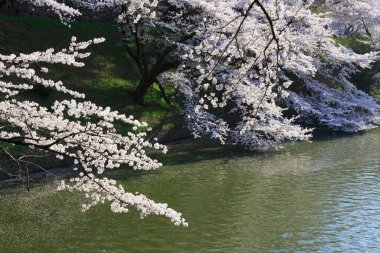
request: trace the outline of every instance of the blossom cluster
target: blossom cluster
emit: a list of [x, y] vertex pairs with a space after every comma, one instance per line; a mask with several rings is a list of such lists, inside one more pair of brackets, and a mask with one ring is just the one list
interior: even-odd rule
[[80, 16], [81, 12], [77, 9], [64, 4], [55, 0], [17, 0], [27, 4], [31, 4], [35, 6], [36, 7], [41, 7], [45, 8], [50, 9], [57, 14], [63, 23], [68, 24], [76, 17]]

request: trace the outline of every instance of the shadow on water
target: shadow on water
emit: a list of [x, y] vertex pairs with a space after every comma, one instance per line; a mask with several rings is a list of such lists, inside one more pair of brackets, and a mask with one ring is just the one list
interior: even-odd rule
[[313, 132], [313, 139], [312, 137], [311, 141], [318, 141], [331, 140], [343, 138], [359, 136], [362, 136], [368, 133], [370, 131], [364, 131], [348, 133], [349, 132], [336, 131], [330, 130], [332, 129], [324, 128], [321, 127], [316, 129]]
[[273, 157], [284, 152], [280, 150], [268, 150], [264, 151], [252, 150], [248, 150], [238, 146], [223, 146], [219, 147], [199, 148], [187, 147], [170, 152], [163, 156], [157, 158], [165, 165], [176, 165], [193, 163], [197, 163], [202, 161], [215, 160], [222, 160], [226, 163], [232, 160], [236, 160], [245, 157], [250, 157], [259, 159], [263, 159]]
[[[158, 160], [164, 167], [187, 165], [193, 165], [202, 162], [208, 162], [217, 161], [222, 166], [243, 159], [241, 158], [253, 159], [257, 161], [268, 162], [272, 160], [277, 160], [282, 155], [287, 154], [292, 147], [302, 146], [306, 147], [311, 143], [297, 142], [286, 143], [282, 149], [256, 150], [249, 150], [241, 146], [235, 145], [222, 145], [212, 142], [201, 145], [192, 139], [189, 143], [177, 145], [169, 145], [169, 151], [167, 154], [153, 153], [152, 157]], [[352, 142], [353, 139], [368, 139], [372, 133], [377, 131], [370, 132], [350, 133], [334, 132], [330, 130], [321, 128], [314, 131], [314, 136], [312, 140], [314, 144], [326, 142], [346, 141], [348, 140]], [[151, 175], [160, 175], [161, 169], [150, 171], [136, 171], [126, 165], [105, 173], [104, 176], [111, 177], [120, 180], [127, 181], [139, 179]], [[25, 188], [25, 185], [21, 184], [9, 185], [0, 188], [7, 188], [6, 194], [13, 192], [17, 193], [21, 189]], [[46, 183], [46, 179], [38, 180], [32, 182], [32, 187], [38, 187]], [[325, 144], [325, 148], [331, 146]], [[289, 158], [285, 158], [282, 162], [284, 162]]]
[[[199, 143], [195, 140], [190, 140], [188, 146], [187, 144], [176, 146], [178, 145], [169, 145], [169, 152], [164, 155], [159, 154], [154, 157], [165, 165], [176, 165], [194, 163], [209, 160], [223, 160], [227, 163], [232, 160], [236, 160], [244, 157], [248, 157], [256, 159], [270, 159], [276, 156], [288, 152], [288, 147], [299, 144], [303, 145], [306, 142], [289, 142], [285, 143], [285, 146], [278, 149], [258, 150], [250, 150], [238, 145], [221, 145], [212, 141], [210, 143], [200, 142]], [[348, 133], [335, 131], [325, 128], [319, 128], [314, 130], [313, 137], [309, 142], [337, 141], [340, 139], [344, 139], [353, 137], [359, 138], [368, 134], [368, 131], [364, 131], [355, 133]]]
[[[169, 146], [169, 152], [166, 154], [157, 153], [150, 155], [155, 159], [162, 163], [164, 167], [171, 166], [195, 164], [202, 162], [220, 161], [226, 165], [232, 161], [236, 161], [242, 158], [247, 157], [257, 159], [270, 159], [287, 151], [283, 150], [277, 150], [273, 149], [269, 150], [248, 150], [241, 146], [227, 145], [222, 146], [210, 145], [207, 147], [202, 147], [191, 145], [182, 145], [180, 146]], [[115, 169], [109, 172], [105, 173], [105, 175], [120, 180], [133, 180], [150, 175], [156, 175], [160, 174], [161, 169], [150, 171], [137, 171], [127, 166], [122, 166], [121, 168]]]
[[[271, 161], [282, 160], [283, 163], [289, 160], [292, 161], [298, 160], [289, 158], [290, 153], [299, 155], [308, 150], [307, 158], [314, 153], [322, 153], [330, 149], [332, 153], [336, 148], [336, 143], [353, 142], [363, 140], [366, 142], [371, 139], [371, 134], [377, 131], [371, 132], [349, 133], [336, 132], [326, 129], [318, 129], [314, 131], [314, 136], [310, 143], [306, 142], [288, 142], [281, 149], [258, 150], [250, 150], [238, 145], [218, 145], [214, 143], [206, 144], [202, 146], [191, 140], [189, 144], [173, 145], [169, 145], [169, 152], [166, 154], [156, 153], [152, 154], [152, 157], [162, 163], [164, 167], [190, 165], [192, 166], [201, 162], [207, 162], [218, 161], [221, 166], [246, 158], [251, 160], [260, 161], [263, 163], [268, 163]], [[119, 180], [133, 180], [150, 175], [157, 175], [161, 173], [161, 169], [153, 171], [137, 171], [125, 166], [105, 174]], [[324, 143], [324, 150], [319, 150], [319, 143]], [[298, 157], [299, 160], [304, 160], [306, 157]], [[357, 144], [362, 148], [362, 142]], [[299, 151], [291, 152], [292, 149]], [[339, 163], [341, 161], [335, 161]]]

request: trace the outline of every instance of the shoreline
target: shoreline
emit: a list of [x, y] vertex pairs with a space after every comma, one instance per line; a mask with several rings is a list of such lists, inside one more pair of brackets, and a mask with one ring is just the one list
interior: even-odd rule
[[[50, 169], [40, 172], [33, 172], [29, 174], [29, 178], [30, 182], [35, 183], [39, 183], [45, 181], [60, 180], [68, 177], [73, 175], [74, 173], [74, 169], [73, 171], [74, 166], [68, 166], [64, 167], [58, 167]], [[0, 190], [6, 188], [12, 187], [12, 186], [24, 184], [28, 179], [27, 176], [23, 176], [20, 178], [14, 178], [0, 179]]]
[[[211, 148], [216, 148], [220, 147], [224, 148], [231, 147], [237, 147], [237, 145], [227, 144], [223, 145], [219, 144], [216, 140], [211, 140], [207, 138], [199, 138], [195, 139], [191, 136], [187, 136], [185, 137], [167, 141], [160, 142], [168, 147], [169, 151], [176, 152], [194, 148], [200, 148], [204, 149]], [[39, 183], [45, 181], [59, 180], [70, 177], [75, 174], [74, 165], [69, 165], [65, 166], [54, 166], [50, 169], [46, 169], [45, 171], [33, 172], [29, 174], [29, 180], [35, 183], [35, 182]], [[311, 140], [312, 141], [323, 141], [327, 139], [331, 139], [345, 137], [353, 135], [353, 133], [346, 133], [327, 131], [324, 129], [316, 129], [315, 134]], [[20, 178], [9, 177], [7, 178], [0, 178], [0, 189], [11, 187], [15, 185], [22, 184], [27, 180], [27, 176], [23, 176]], [[359, 135], [364, 134], [368, 131], [363, 131], [365, 132], [354, 133], [354, 135]], [[242, 149], [246, 150], [243, 146]]]

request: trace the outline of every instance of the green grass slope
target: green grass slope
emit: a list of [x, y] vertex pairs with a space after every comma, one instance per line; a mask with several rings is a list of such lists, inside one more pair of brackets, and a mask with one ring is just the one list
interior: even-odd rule
[[[380, 72], [380, 62], [376, 62], [378, 63], [374, 63], [371, 69], [365, 69], [359, 73], [353, 76], [352, 80], [355, 85], [360, 89], [378, 98], [380, 97], [380, 86], [376, 85], [373, 79], [374, 75]], [[368, 53], [374, 50], [373, 46], [370, 41], [368, 37], [360, 36], [353, 36], [355, 37], [339, 38], [334, 38], [337, 44], [337, 45], [341, 45], [352, 49], [355, 53], [363, 54]]]

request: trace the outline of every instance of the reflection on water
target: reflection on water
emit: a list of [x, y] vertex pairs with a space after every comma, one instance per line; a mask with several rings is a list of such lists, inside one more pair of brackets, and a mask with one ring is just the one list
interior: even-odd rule
[[176, 228], [162, 217], [149, 217], [141, 221], [136, 213], [113, 215], [106, 206], [95, 208], [85, 214], [79, 212], [80, 196], [72, 193], [57, 193], [51, 190], [53, 186], [40, 186], [31, 193], [20, 191], [7, 192], [0, 195], [0, 252], [189, 252], [380, 252], [380, 131], [374, 131], [367, 134], [303, 143], [285, 145], [284, 151], [251, 154], [233, 149], [182, 150], [161, 159], [166, 166], [157, 172], [146, 173], [118, 171], [114, 172], [130, 191], [139, 191], [158, 201], [167, 202], [175, 209], [181, 211], [190, 223], [190, 228]]

